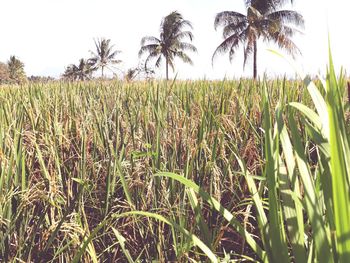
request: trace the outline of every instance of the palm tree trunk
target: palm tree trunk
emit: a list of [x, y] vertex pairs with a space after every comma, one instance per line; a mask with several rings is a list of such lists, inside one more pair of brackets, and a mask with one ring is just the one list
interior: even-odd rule
[[166, 56], [166, 80], [169, 80], [168, 74], [168, 70], [169, 64], [168, 66], [169, 62], [168, 64], [168, 59]]
[[101, 67], [102, 73], [102, 78], [104, 78], [104, 66]]
[[254, 48], [253, 63], [254, 64], [253, 67], [253, 76], [255, 81], [257, 77], [257, 42], [255, 39], [254, 44]]

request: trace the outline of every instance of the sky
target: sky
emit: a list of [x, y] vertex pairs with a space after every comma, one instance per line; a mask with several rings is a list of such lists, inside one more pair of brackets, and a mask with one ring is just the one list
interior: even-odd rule
[[[118, 67], [117, 73], [121, 76], [129, 68], [137, 66], [139, 62], [138, 53], [140, 46], [140, 41], [143, 36], [158, 36], [161, 19], [176, 9], [193, 24], [194, 43], [199, 53], [190, 54], [195, 66], [186, 65], [176, 59], [175, 72], [171, 72], [170, 77], [176, 75], [182, 79], [215, 79], [248, 77], [252, 76], [252, 63], [248, 63], [243, 70], [243, 49], [239, 49], [231, 64], [226, 54], [218, 57], [212, 66], [212, 54], [222, 40], [222, 30], [215, 31], [213, 24], [216, 13], [223, 11], [237, 11], [245, 14], [244, 0], [129, 0], [125, 1], [109, 0], [0, 0], [1, 5], [0, 12], [0, 61], [6, 62], [12, 54], [25, 63], [25, 70], [28, 76], [35, 75], [59, 77], [67, 65], [78, 62], [80, 58], [89, 58], [90, 50], [94, 50], [94, 39], [103, 37], [110, 39], [115, 48], [122, 51], [118, 58], [123, 61]], [[294, 9], [303, 15], [305, 20], [305, 28], [302, 33], [293, 38], [303, 54], [294, 60], [272, 44], [258, 43], [258, 73], [273, 76], [295, 76], [297, 71], [313, 75], [325, 72], [328, 55], [328, 31], [330, 35], [334, 62], [337, 67], [343, 66], [349, 73], [350, 67], [349, 18], [350, 3], [345, 0], [294, 0], [293, 6], [287, 4], [284, 9]], [[157, 77], [165, 77], [165, 66], [157, 70]], [[284, 58], [275, 54], [272, 49], [284, 54]]]

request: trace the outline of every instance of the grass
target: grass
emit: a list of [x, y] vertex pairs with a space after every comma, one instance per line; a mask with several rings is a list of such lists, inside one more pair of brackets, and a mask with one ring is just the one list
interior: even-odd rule
[[349, 239], [350, 226], [345, 219], [349, 217], [349, 121], [346, 117], [349, 105], [343, 98], [346, 94], [344, 77], [336, 78], [331, 62], [326, 82], [276, 80], [256, 82], [250, 80], [213, 82], [209, 81], [143, 82], [128, 83], [115, 82], [52, 83], [0, 88], [0, 262], [81, 262], [200, 261], [317, 262], [346, 262], [350, 252]]

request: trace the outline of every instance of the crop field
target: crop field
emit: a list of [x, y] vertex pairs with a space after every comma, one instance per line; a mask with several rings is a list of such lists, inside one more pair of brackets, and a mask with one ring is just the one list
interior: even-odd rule
[[350, 161], [349, 138], [349, 105], [345, 79], [341, 76], [336, 78], [332, 68], [325, 82], [277, 80], [203, 81], [95, 82], [58, 82], [0, 87], [0, 262], [173, 262], [233, 261], [280, 262], [345, 262], [350, 255], [349, 190]]

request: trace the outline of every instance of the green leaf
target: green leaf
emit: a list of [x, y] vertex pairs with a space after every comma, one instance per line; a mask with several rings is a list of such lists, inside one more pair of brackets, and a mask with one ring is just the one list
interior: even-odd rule
[[198, 186], [198, 185], [182, 176], [172, 173], [166, 172], [162, 172], [154, 175], [155, 176], [161, 176], [171, 178], [178, 181], [187, 187], [191, 188], [198, 194], [206, 201], [230, 223], [237, 231], [247, 242], [251, 247], [256, 254], [265, 262], [267, 262], [267, 259], [265, 251], [261, 249], [261, 248], [256, 242], [251, 235], [244, 228], [238, 220], [225, 208], [214, 198], [212, 197], [206, 192]]
[[342, 104], [339, 93], [339, 89], [335, 74], [332, 58], [331, 51], [329, 51], [329, 71], [327, 77], [327, 101], [329, 121], [329, 137], [331, 157], [330, 164], [332, 176], [333, 197], [334, 209], [334, 213], [337, 241], [337, 249], [339, 257], [339, 262], [348, 262], [350, 257], [350, 199], [349, 174], [350, 168], [349, 155], [350, 155], [348, 138], [345, 126], [344, 114], [341, 108]]

